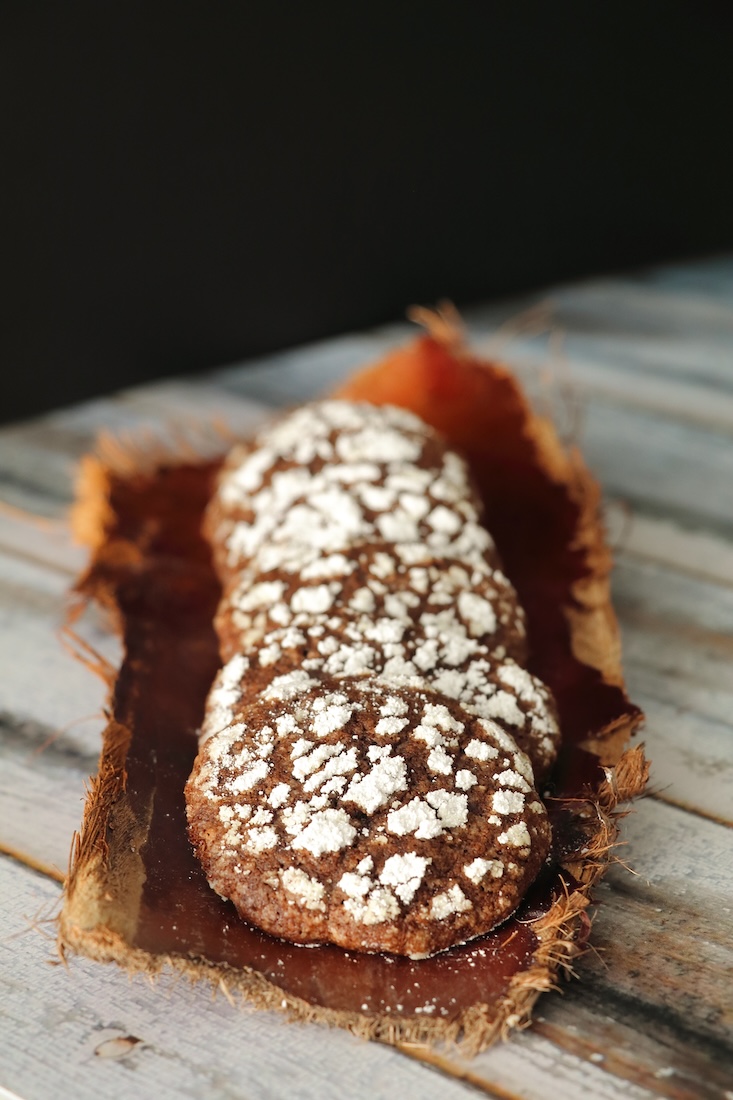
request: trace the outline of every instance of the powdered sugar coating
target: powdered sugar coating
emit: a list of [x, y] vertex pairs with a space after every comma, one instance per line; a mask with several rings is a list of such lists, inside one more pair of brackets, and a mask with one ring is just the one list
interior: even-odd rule
[[[413, 647], [436, 638], [444, 657], [483, 653], [498, 658], [508, 655], [521, 662], [526, 654], [526, 631], [524, 617], [513, 588], [503, 573], [486, 562], [469, 564], [460, 559], [440, 558], [417, 565], [404, 566], [393, 546], [387, 551], [360, 547], [331, 557], [331, 562], [338, 563], [328, 575], [272, 573], [278, 580], [259, 581], [260, 574], [250, 567], [239, 572], [236, 584], [226, 592], [216, 623], [229, 656], [235, 653], [242, 641], [249, 647], [268, 645], [268, 637], [275, 629], [300, 629], [325, 623], [334, 616], [362, 632], [385, 618], [398, 620], [414, 636]], [[423, 655], [423, 665], [431, 657]]]
[[186, 790], [190, 832], [213, 887], [263, 929], [296, 941], [328, 940], [349, 947], [423, 956], [486, 931], [514, 910], [545, 857], [550, 838], [545, 809], [534, 787], [532, 762], [542, 777], [555, 757], [559, 734], [550, 693], [524, 669], [526, 638], [523, 613], [481, 521], [481, 507], [464, 462], [413, 414], [396, 408], [326, 402], [298, 409], [263, 432], [255, 447], [236, 450], [225, 465], [206, 523], [225, 590], [216, 622], [226, 662], [210, 693], [197, 763]]
[[[497, 658], [490, 648], [471, 638], [451, 606], [436, 614], [430, 611], [415, 620], [408, 605], [398, 601], [391, 604], [394, 615], [361, 615], [343, 619], [339, 614], [309, 617], [297, 615], [290, 619], [291, 625], [271, 629], [262, 638], [262, 648], [253, 648], [240, 682], [240, 698], [247, 698], [263, 684], [263, 676], [300, 663], [301, 684], [322, 676], [378, 678], [382, 683], [431, 691], [460, 702], [468, 713], [491, 719], [512, 734], [532, 762], [536, 777], [541, 780], [549, 771], [557, 755], [560, 733], [553, 701], [545, 685], [510, 658]], [[213, 686], [209, 708], [219, 716], [234, 693], [228, 679], [226, 687]], [[446, 764], [437, 750], [433, 757], [434, 770], [440, 771]]]
[[409, 412], [389, 406], [378, 407], [331, 401], [303, 407], [263, 432], [253, 449], [234, 453], [223, 472], [209, 526], [214, 544], [224, 548], [219, 557], [230, 569], [248, 563], [259, 572], [278, 570], [295, 574], [316, 567], [320, 558], [337, 556], [346, 549], [378, 542], [395, 544], [397, 554], [407, 564], [437, 556], [459, 557], [481, 564], [493, 551], [493, 542], [481, 523], [481, 508], [463, 460], [443, 447], [435, 433]]
[[236, 709], [241, 703], [245, 675], [250, 668], [250, 660], [246, 655], [237, 652], [218, 673], [210, 691], [204, 721], [200, 735], [201, 741], [232, 724]]
[[[237, 723], [206, 740], [186, 791], [192, 832], [213, 887], [233, 900], [243, 915], [266, 929], [299, 940], [325, 939], [369, 950], [386, 950], [417, 955], [435, 952], [459, 939], [487, 930], [512, 911], [546, 855], [549, 833], [545, 810], [528, 780], [532, 768], [511, 737], [488, 720], [472, 717], [454, 701], [439, 701], [430, 692], [385, 686], [373, 680], [324, 680], [295, 699], [270, 698], [241, 708]], [[284, 866], [298, 872], [285, 886], [292, 896], [284, 919], [279, 901]], [[501, 876], [475, 872], [487, 851], [502, 869]], [[451, 765], [435, 777], [429, 759], [439, 748]], [[483, 760], [468, 751], [474, 743], [488, 747]], [[401, 727], [380, 725], [385, 717], [399, 718]], [[474, 781], [468, 786], [456, 778], [470, 771]], [[322, 723], [324, 713], [342, 719]]]

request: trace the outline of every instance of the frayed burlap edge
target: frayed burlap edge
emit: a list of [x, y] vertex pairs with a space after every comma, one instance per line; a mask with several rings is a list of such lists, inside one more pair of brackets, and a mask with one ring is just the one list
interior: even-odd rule
[[[585, 575], [572, 585], [569, 603], [562, 608], [569, 627], [572, 652], [578, 661], [599, 671], [606, 683], [623, 689], [620, 633], [611, 600], [610, 581], [612, 558], [607, 542], [601, 511], [601, 489], [587, 468], [577, 445], [564, 445], [550, 417], [536, 414], [512, 371], [500, 361], [477, 359], [466, 339], [466, 333], [460, 313], [450, 301], [443, 301], [435, 309], [412, 307], [407, 316], [426, 330], [429, 338], [443, 347], [455, 362], [465, 361], [472, 369], [482, 369], [514, 387], [516, 401], [525, 421], [523, 434], [533, 444], [538, 464], [552, 482], [562, 487], [578, 510], [575, 538], [569, 549], [582, 552], [588, 567]], [[604, 765], [614, 764], [643, 718], [638, 711], [636, 718], [624, 717], [597, 733], [582, 746], [596, 754]], [[371, 385], [379, 385], [380, 364], [372, 364], [356, 372], [336, 388], [334, 396], [344, 399], [366, 399]], [[526, 315], [537, 314], [543, 326], [547, 323], [547, 308], [541, 303]], [[398, 370], [399, 351], [392, 360], [391, 370]]]
[[[129, 870], [123, 865], [130, 852], [130, 834], [118, 826], [124, 822], [125, 757], [130, 733], [113, 721], [106, 731], [100, 773], [90, 788], [80, 832], [75, 836], [58, 930], [58, 950], [63, 961], [71, 951], [101, 962], [115, 962], [131, 975], [142, 974], [154, 980], [171, 973], [195, 984], [203, 980], [233, 1004], [283, 1012], [293, 1021], [343, 1027], [359, 1037], [397, 1045], [454, 1047], [462, 1056], [472, 1057], [515, 1029], [529, 1026], [534, 1005], [540, 994], [557, 988], [560, 976], [572, 974], [573, 961], [583, 953], [590, 926], [591, 889], [606, 871], [618, 839], [618, 822], [626, 813], [618, 807], [643, 793], [649, 775], [642, 745], [626, 751], [614, 768], [606, 769], [606, 778], [596, 795], [579, 800], [588, 829], [584, 832], [582, 856], [563, 865], [573, 882], [542, 917], [529, 922], [538, 942], [529, 968], [513, 977], [506, 994], [496, 1006], [484, 1003], [471, 1006], [450, 1022], [439, 1019], [399, 1019], [385, 1013], [369, 1016], [324, 1008], [288, 994], [257, 972], [172, 954], [156, 955], [129, 946], [130, 906], [118, 904], [118, 890], [129, 890]], [[110, 852], [105, 836], [110, 817], [115, 816], [115, 853]]]
[[[582, 852], [562, 866], [572, 883], [543, 916], [528, 923], [539, 941], [528, 968], [514, 976], [504, 997], [496, 1004], [479, 1003], [463, 1011], [456, 1020], [399, 1018], [386, 1014], [364, 1015], [323, 1008], [286, 993], [257, 972], [171, 954], [155, 955], [130, 946], [128, 934], [134, 923], [143, 874], [140, 858], [130, 854], [131, 827], [125, 804], [125, 761], [131, 733], [112, 719], [105, 730], [98, 777], [91, 780], [80, 829], [73, 839], [57, 941], [59, 954], [78, 953], [101, 962], [115, 962], [130, 974], [142, 973], [153, 980], [168, 972], [195, 983], [204, 980], [229, 1000], [257, 1009], [284, 1012], [290, 1020], [342, 1027], [360, 1037], [413, 1048], [453, 1046], [462, 1056], [473, 1056], [513, 1030], [529, 1026], [534, 1004], [542, 993], [557, 988], [561, 977], [573, 973], [573, 961], [584, 952], [590, 926], [591, 890], [614, 859], [622, 803], [644, 794], [649, 768], [642, 746], [622, 751], [639, 722], [624, 718], [586, 746], [608, 764], [600, 790], [577, 800], [586, 826]], [[533, 416], [532, 425], [540, 459], [552, 478], [564, 484], [581, 510], [576, 546], [585, 550], [592, 565], [591, 578], [575, 586], [575, 606], [566, 609], [576, 657], [599, 669], [608, 683], [621, 684], [619, 632], [610, 602], [609, 583], [611, 560], [598, 519], [599, 491], [577, 452], [566, 452], [550, 422]], [[198, 443], [189, 426], [123, 439], [103, 436], [95, 453], [82, 459], [71, 523], [75, 537], [95, 551], [103, 546], [115, 518], [110, 505], [110, 478], [153, 473], [160, 466], [203, 461], [220, 455], [233, 441], [225, 426], [215, 425], [200, 432]], [[112, 687], [115, 673], [77, 634], [73, 626], [91, 597], [113, 610], [113, 594], [85, 588], [94, 565], [77, 582], [77, 599], [71, 607], [65, 633], [80, 658]], [[110, 819], [115, 818], [115, 852], [110, 851], [107, 839]]]

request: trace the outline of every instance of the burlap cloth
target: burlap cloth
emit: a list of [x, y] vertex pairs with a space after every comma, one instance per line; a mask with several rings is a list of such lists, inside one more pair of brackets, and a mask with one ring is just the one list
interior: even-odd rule
[[[390, 1042], [459, 1043], [464, 1053], [477, 1052], [515, 1027], [527, 1024], [539, 993], [553, 988], [589, 940], [591, 889], [607, 869], [617, 837], [620, 804], [642, 793], [649, 771], [641, 748], [626, 748], [642, 717], [623, 692], [618, 631], [609, 596], [610, 557], [599, 515], [599, 491], [576, 450], [563, 448], [550, 422], [532, 413], [513, 375], [500, 365], [477, 362], [464, 351], [453, 328], [436, 324], [432, 332], [345, 383], [339, 396], [409, 406], [467, 454], [486, 505], [487, 521], [528, 615], [532, 670], [552, 686], [559, 707], [565, 744], [546, 793], [555, 837], [552, 862], [513, 919], [481, 939], [422, 962], [345, 952], [332, 946], [308, 948], [282, 943], [249, 927], [207, 885], [186, 838], [183, 787], [194, 757], [205, 696], [219, 663], [212, 619], [219, 591], [199, 525], [226, 441], [213, 429], [208, 438], [105, 440], [82, 462], [73, 527], [92, 552], [90, 565], [77, 582], [67, 632], [88, 664], [106, 679], [111, 694], [98, 775], [90, 783], [82, 824], [74, 841], [59, 928], [60, 952], [73, 951], [153, 976], [168, 968], [215, 984], [230, 998], [241, 994], [253, 1006], [286, 1011], [292, 1018], [341, 1025], [362, 1036]], [[92, 599], [108, 612], [124, 643], [125, 659], [117, 671], [86, 647], [73, 623]]]

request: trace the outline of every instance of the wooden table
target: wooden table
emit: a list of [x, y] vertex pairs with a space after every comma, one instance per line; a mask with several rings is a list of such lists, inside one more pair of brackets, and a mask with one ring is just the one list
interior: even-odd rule
[[[733, 539], [733, 259], [723, 259], [621, 279], [603, 279], [549, 292], [555, 330], [565, 332], [563, 348], [527, 334], [512, 337], [506, 322], [531, 303], [508, 302], [475, 310], [469, 316], [472, 340], [514, 364], [537, 401], [549, 403], [563, 432], [577, 438], [605, 489], [611, 538], [616, 547], [615, 598], [623, 629], [629, 693], [647, 712], [646, 746], [653, 763], [651, 792], [626, 820], [623, 856], [598, 891], [592, 950], [577, 965], [577, 980], [540, 1001], [534, 1027], [473, 1060], [364, 1043], [343, 1031], [292, 1025], [275, 1015], [242, 1010], [200, 985], [129, 978], [117, 969], [74, 958], [66, 969], [54, 955], [54, 923], [72, 835], [80, 821], [85, 779], [95, 771], [105, 689], [63, 649], [57, 633], [68, 588], [86, 555], [70, 543], [66, 519], [77, 461], [100, 432], [157, 431], [175, 419], [194, 426], [222, 416], [237, 430], [248, 430], [270, 406], [306, 398], [406, 336], [406, 326], [347, 336], [183, 381], [162, 382], [86, 403], [0, 432], [0, 812], [0, 1016], [0, 1095], [40, 1098], [295, 1097], [412, 1097], [451, 1100], [480, 1092], [503, 1098], [733, 1097]], [[95, 642], [112, 661], [119, 658], [117, 643], [99, 626]]]

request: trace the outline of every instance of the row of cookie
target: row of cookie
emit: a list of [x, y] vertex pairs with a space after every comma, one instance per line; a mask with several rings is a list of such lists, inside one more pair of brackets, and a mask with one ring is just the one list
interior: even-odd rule
[[[255, 448], [230, 456], [209, 521], [226, 587], [216, 622], [224, 661], [248, 654], [247, 689], [256, 695], [275, 676], [294, 666], [339, 677], [374, 674], [393, 685], [430, 687], [460, 701], [471, 713], [493, 718], [513, 733], [532, 761], [539, 779], [546, 774], [556, 754], [559, 732], [551, 698], [543, 684], [524, 670], [526, 639], [524, 616], [513, 588], [501, 571], [491, 538], [480, 524], [481, 508], [465, 464], [427, 426], [405, 410], [325, 402], [298, 410], [264, 434]], [[223, 711], [217, 684], [203, 731], [205, 737], [221, 727]], [[233, 701], [237, 662], [222, 671], [223, 697]], [[435, 509], [451, 513], [436, 530]], [[324, 498], [323, 481], [339, 489]]]
[[469, 716], [461, 706], [430, 691], [384, 686], [375, 677], [337, 680], [296, 670], [279, 676], [251, 702], [236, 709], [236, 720], [204, 743], [186, 791], [190, 834], [213, 889], [233, 902], [241, 915], [267, 932], [295, 942], [329, 942], [360, 951], [385, 951], [421, 958], [485, 933], [513, 912], [538, 874], [549, 848], [550, 831], [545, 808], [534, 787], [530, 761], [494, 722]]
[[502, 573], [464, 463], [416, 418], [400, 410], [327, 403], [297, 411], [263, 435], [255, 448], [230, 456], [207, 521], [225, 590], [216, 624], [227, 661], [210, 694], [199, 757], [186, 792], [191, 835], [213, 888], [234, 901], [241, 914], [269, 932], [299, 941], [326, 940], [359, 949], [425, 955], [486, 931], [513, 911], [543, 861], [550, 840], [546, 812], [534, 788], [532, 765], [544, 776], [556, 752], [557, 726], [549, 692], [521, 666], [526, 654], [524, 620], [513, 589]]
[[261, 435], [253, 448], [236, 448], [225, 465], [206, 526], [221, 576], [249, 566], [257, 575], [275, 571], [315, 576], [338, 576], [338, 556], [355, 547], [392, 546], [397, 565], [403, 567], [439, 558], [454, 558], [484, 571], [499, 565], [493, 541], [481, 522], [481, 506], [463, 459], [445, 448], [438, 435], [405, 409], [328, 401], [300, 408]]

